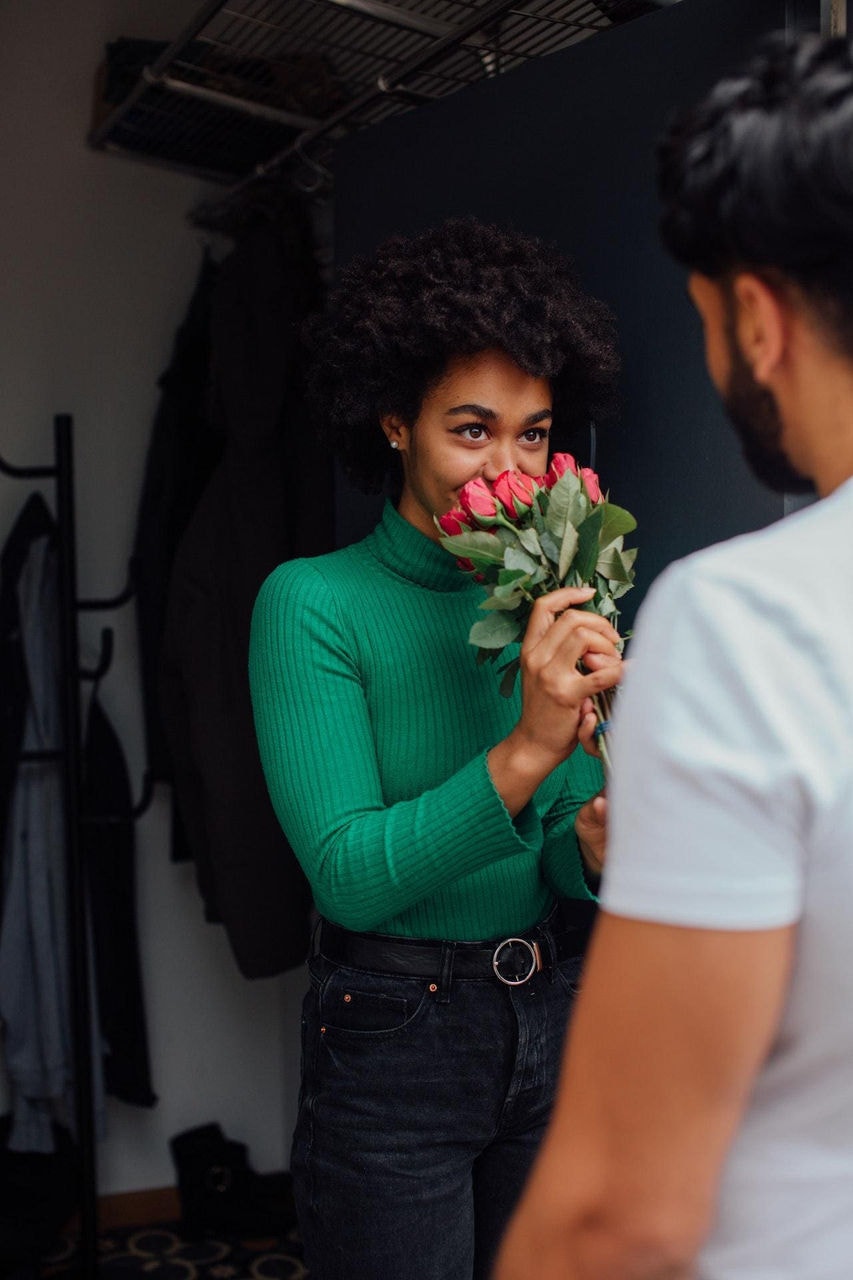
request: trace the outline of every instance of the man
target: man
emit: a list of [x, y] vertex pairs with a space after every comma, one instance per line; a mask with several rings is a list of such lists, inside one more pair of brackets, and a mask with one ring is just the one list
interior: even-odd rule
[[844, 40], [769, 40], [746, 71], [722, 80], [701, 104], [672, 127], [659, 152], [663, 237], [669, 249], [689, 270], [689, 291], [704, 323], [707, 365], [755, 471], [771, 485], [786, 492], [812, 481], [821, 501], [768, 528], [711, 548], [668, 568], [642, 610], [614, 735], [611, 836], [600, 917], [570, 1035], [561, 1088], [548, 1136], [502, 1248], [496, 1280], [848, 1280], [853, 1273], [853, 586], [853, 60]]

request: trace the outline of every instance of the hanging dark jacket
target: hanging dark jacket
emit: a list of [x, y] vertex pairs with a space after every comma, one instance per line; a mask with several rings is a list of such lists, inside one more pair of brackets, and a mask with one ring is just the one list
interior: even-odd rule
[[82, 824], [81, 845], [86, 865], [95, 959], [95, 974], [102, 1043], [105, 1091], [127, 1103], [149, 1107], [158, 1101], [151, 1087], [148, 1043], [139, 952], [136, 903], [135, 832], [132, 795], [125, 758], [117, 735], [93, 691], [89, 704], [83, 748], [81, 806]]
[[193, 855], [208, 919], [223, 921], [240, 971], [247, 977], [270, 976], [302, 963], [307, 951], [310, 905], [308, 885], [273, 813], [262, 774], [253, 725], [247, 671], [249, 628], [254, 599], [264, 578], [281, 560], [331, 549], [333, 542], [333, 475], [330, 460], [306, 428], [300, 406], [298, 328], [318, 300], [317, 272], [307, 232], [297, 217], [253, 227], [222, 264], [213, 303], [212, 372], [215, 405], [227, 437], [225, 450], [181, 541], [171, 577], [162, 660], [161, 711], [173, 764], [176, 792]]
[[[12, 1125], [9, 1147], [15, 1151], [48, 1152], [53, 1149], [55, 1120], [67, 1123], [74, 1114], [74, 1059], [69, 978], [70, 919], [69, 910], [63, 774], [58, 754], [62, 746], [62, 694], [60, 649], [58, 641], [60, 605], [56, 529], [42, 498], [31, 497], [11, 537], [17, 545], [26, 533], [25, 555], [4, 560], [4, 569], [16, 568], [17, 627], [25, 675], [25, 715], [20, 750], [27, 753], [55, 753], [54, 758], [18, 762], [7, 814], [2, 866], [3, 907], [0, 919], [0, 1020], [3, 1026], [3, 1057], [11, 1093]], [[93, 989], [90, 994], [93, 1103], [97, 1129], [103, 1128], [103, 1096], [97, 1002]]]
[[5, 838], [8, 811], [18, 769], [23, 737], [27, 700], [27, 679], [18, 598], [18, 582], [31, 547], [41, 537], [55, 537], [55, 521], [42, 495], [36, 491], [28, 497], [9, 534], [0, 556], [0, 672], [2, 676], [2, 699], [0, 703], [0, 849]]
[[169, 364], [159, 380], [160, 396], [148, 448], [132, 558], [148, 768], [154, 780], [172, 782], [172, 768], [159, 710], [159, 665], [165, 621], [168, 584], [177, 548], [223, 449], [224, 439], [211, 420], [210, 387], [210, 339], [211, 305], [218, 269], [217, 264], [205, 253], [187, 312], [177, 331]]

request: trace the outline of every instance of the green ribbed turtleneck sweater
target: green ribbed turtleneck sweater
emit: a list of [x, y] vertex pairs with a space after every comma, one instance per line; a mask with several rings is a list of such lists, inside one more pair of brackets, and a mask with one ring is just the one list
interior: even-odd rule
[[379, 526], [365, 540], [331, 554], [283, 563], [265, 581], [254, 608], [250, 654], [251, 689], [261, 757], [275, 811], [312, 887], [318, 911], [347, 928], [410, 936], [481, 940], [527, 929], [547, 913], [555, 895], [588, 898], [572, 823], [578, 806], [602, 786], [600, 766], [580, 749], [542, 784], [531, 802], [513, 821], [490, 780], [485, 753], [512, 730], [520, 714], [520, 697], [502, 698], [495, 665], [479, 665], [467, 637], [483, 595], [446, 551], [407, 522], [388, 503]]

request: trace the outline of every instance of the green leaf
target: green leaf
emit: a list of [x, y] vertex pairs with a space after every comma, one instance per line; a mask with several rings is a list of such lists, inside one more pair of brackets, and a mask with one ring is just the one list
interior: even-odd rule
[[606, 547], [618, 537], [633, 531], [637, 526], [636, 519], [626, 510], [614, 504], [607, 502], [603, 504], [604, 520], [601, 532], [601, 547]]
[[484, 611], [490, 612], [498, 610], [507, 611], [516, 609], [524, 599], [523, 593], [510, 587], [504, 589], [498, 588], [481, 603], [479, 608]]
[[529, 576], [527, 571], [522, 568], [515, 568], [509, 566], [500, 570], [498, 576], [498, 585], [502, 587], [508, 584], [511, 584], [521, 579]]
[[476, 530], [461, 534], [449, 536], [442, 536], [439, 540], [442, 546], [458, 558], [467, 558], [483, 564], [503, 564], [505, 549], [503, 543], [492, 534], [485, 531]]
[[596, 566], [596, 571], [611, 581], [626, 583], [631, 582], [633, 575], [632, 566], [627, 554], [612, 545], [599, 557]]
[[490, 612], [487, 617], [474, 623], [469, 634], [469, 642], [479, 647], [489, 649], [499, 649], [519, 638], [521, 628], [519, 622], [507, 612]]
[[540, 536], [540, 542], [542, 551], [548, 560], [555, 566], [559, 563], [560, 551], [560, 542], [554, 534], [547, 529]]
[[566, 522], [578, 527], [590, 508], [590, 502], [582, 488], [579, 478], [570, 472], [565, 472], [550, 490], [550, 499], [545, 523], [548, 530], [561, 542]]
[[568, 521], [565, 528], [560, 549], [558, 565], [558, 578], [561, 583], [564, 579], [575, 556], [579, 542], [578, 530]]
[[540, 538], [535, 528], [527, 527], [518, 530], [518, 538], [525, 550], [533, 556], [538, 558], [541, 553]]
[[600, 505], [593, 509], [589, 516], [580, 525], [578, 531], [578, 545], [572, 566], [583, 583], [589, 582], [593, 575], [598, 558], [600, 534], [604, 518], [604, 508]]
[[535, 573], [539, 565], [529, 554], [520, 547], [511, 547], [506, 550], [504, 558], [504, 562], [506, 569], [514, 569], [521, 570], [526, 574], [531, 574]]

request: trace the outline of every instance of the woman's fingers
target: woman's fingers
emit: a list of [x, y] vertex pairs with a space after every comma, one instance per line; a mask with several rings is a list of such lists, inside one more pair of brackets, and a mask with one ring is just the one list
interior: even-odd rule
[[594, 711], [582, 712], [578, 727], [578, 740], [584, 751], [591, 756], [600, 757], [600, 753], [596, 731], [598, 719]]
[[[541, 674], [549, 673], [555, 679], [575, 669], [581, 660], [590, 673], [612, 667], [618, 671], [620, 663], [619, 653], [611, 636], [612, 628], [605, 622], [606, 631], [600, 627], [588, 624], [583, 620], [593, 615], [577, 614], [570, 625], [564, 624], [562, 616], [540, 639], [536, 645], [522, 650], [521, 659], [523, 667], [532, 673]], [[619, 677], [617, 673], [610, 683], [616, 683]], [[608, 683], [595, 688], [609, 687]]]
[[[540, 650], [540, 659], [545, 662], [565, 643], [568, 635], [580, 633], [588, 645], [592, 634], [607, 642], [611, 653], [615, 651], [620, 636], [614, 627], [599, 614], [571, 607], [572, 603], [580, 603], [579, 596], [588, 599], [594, 594], [593, 589], [565, 588], [542, 597], [535, 602], [528, 624], [522, 648], [522, 655], [529, 655], [535, 650]], [[604, 652], [600, 642], [594, 646]], [[574, 597], [573, 601], [567, 600], [568, 595]]]

